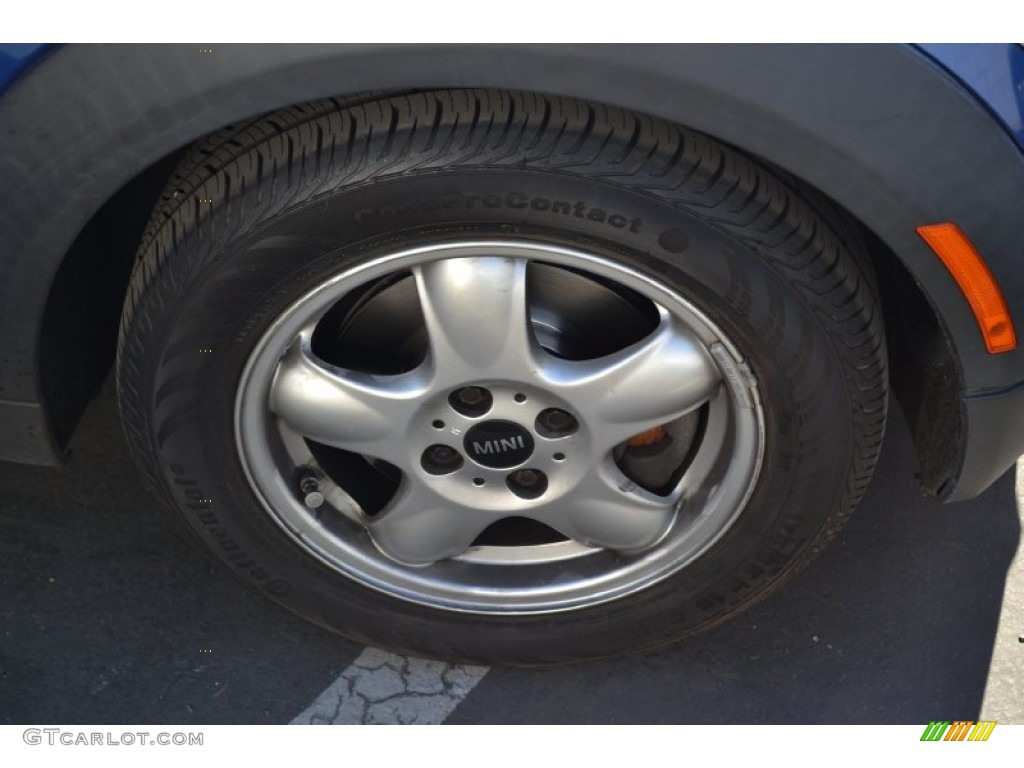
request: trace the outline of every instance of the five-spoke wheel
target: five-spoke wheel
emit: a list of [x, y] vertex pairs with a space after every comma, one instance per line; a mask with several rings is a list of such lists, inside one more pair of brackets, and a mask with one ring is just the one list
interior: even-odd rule
[[[738, 515], [758, 475], [763, 425], [755, 382], [727, 337], [690, 303], [633, 271], [578, 250], [527, 241], [441, 243], [394, 253], [329, 279], [287, 308], [257, 345], [238, 388], [237, 428], [241, 457], [250, 481], [272, 515], [299, 544], [333, 567], [370, 585], [407, 599], [458, 610], [516, 612], [549, 611], [601, 602], [635, 591], [684, 567], [718, 538]], [[379, 356], [389, 357], [415, 317], [421, 348], [407, 351], [404, 369], [383, 374], [345, 364], [345, 329], [357, 314], [394, 309], [398, 293], [406, 304], [396, 317], [394, 339], [382, 328]], [[579, 321], [597, 291], [625, 317], [606, 316], [606, 324], [632, 326], [618, 348], [574, 349], [573, 334], [587, 336]], [[333, 465], [346, 461], [364, 465], [363, 480], [378, 484], [373, 504], [364, 504]], [[315, 475], [326, 503], [311, 510], [294, 491], [296, 477]], [[536, 571], [563, 573], [557, 585]], [[554, 280], [561, 291], [544, 290]]]

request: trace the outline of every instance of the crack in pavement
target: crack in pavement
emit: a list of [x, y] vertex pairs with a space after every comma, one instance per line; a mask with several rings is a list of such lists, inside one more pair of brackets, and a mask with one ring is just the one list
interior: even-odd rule
[[488, 667], [443, 662], [402, 656], [367, 647], [360, 655], [311, 705], [293, 720], [291, 724], [437, 724], [442, 723], [486, 674]]

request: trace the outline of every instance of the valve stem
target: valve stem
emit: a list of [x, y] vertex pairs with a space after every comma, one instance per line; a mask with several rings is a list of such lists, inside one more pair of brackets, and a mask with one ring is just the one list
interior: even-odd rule
[[300, 470], [297, 479], [297, 484], [299, 495], [306, 507], [312, 509], [316, 509], [324, 504], [325, 498], [319, 487], [319, 483], [316, 472], [307, 468]]

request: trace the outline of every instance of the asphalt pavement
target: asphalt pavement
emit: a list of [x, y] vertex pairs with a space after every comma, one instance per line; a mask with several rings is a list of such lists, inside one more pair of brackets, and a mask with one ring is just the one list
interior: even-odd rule
[[[63, 470], [0, 464], [0, 723], [192, 724], [215, 723], [360, 722], [393, 719], [457, 723], [844, 723], [923, 724], [936, 719], [992, 719], [1024, 724], [1024, 558], [1019, 558], [1021, 498], [1013, 470], [975, 501], [943, 506], [919, 494], [907, 431], [895, 408], [878, 470], [867, 496], [844, 533], [817, 562], [785, 588], [732, 622], [664, 650], [614, 660], [550, 669], [451, 669], [414, 660], [393, 660], [308, 624], [246, 589], [183, 538], [134, 470], [122, 436], [112, 390], [109, 385], [89, 409], [72, 443], [72, 460]], [[388, 707], [351, 706], [358, 685], [385, 690]], [[395, 713], [416, 689], [426, 692], [420, 709]]]

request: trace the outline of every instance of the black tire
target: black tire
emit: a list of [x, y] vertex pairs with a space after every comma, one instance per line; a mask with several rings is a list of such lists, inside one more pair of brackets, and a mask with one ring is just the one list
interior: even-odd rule
[[[201, 143], [175, 177], [147, 231], [126, 301], [118, 353], [118, 390], [124, 424], [134, 457], [190, 530], [242, 580], [302, 616], [360, 642], [419, 655], [492, 663], [529, 664], [564, 662], [654, 647], [711, 626], [763, 597], [809, 562], [840, 529], [866, 489], [880, 448], [886, 416], [887, 388], [882, 322], [865, 254], [852, 226], [814, 193], [752, 158], [691, 130], [619, 109], [542, 95], [466, 90], [395, 96], [343, 107], [329, 101], [264, 117]], [[264, 512], [239, 462], [233, 418], [237, 385], [256, 343], [284, 308], [328, 277], [380, 254], [423, 243], [485, 237], [525, 239], [579, 248], [627, 266], [692, 301], [734, 341], [758, 383], [764, 411], [764, 457], [756, 485], [741, 515], [707, 551], [680, 571], [620, 599], [559, 613], [515, 616], [454, 612], [427, 607], [368, 588], [309, 555]], [[584, 201], [589, 217], [550, 209], [552, 200]]]

